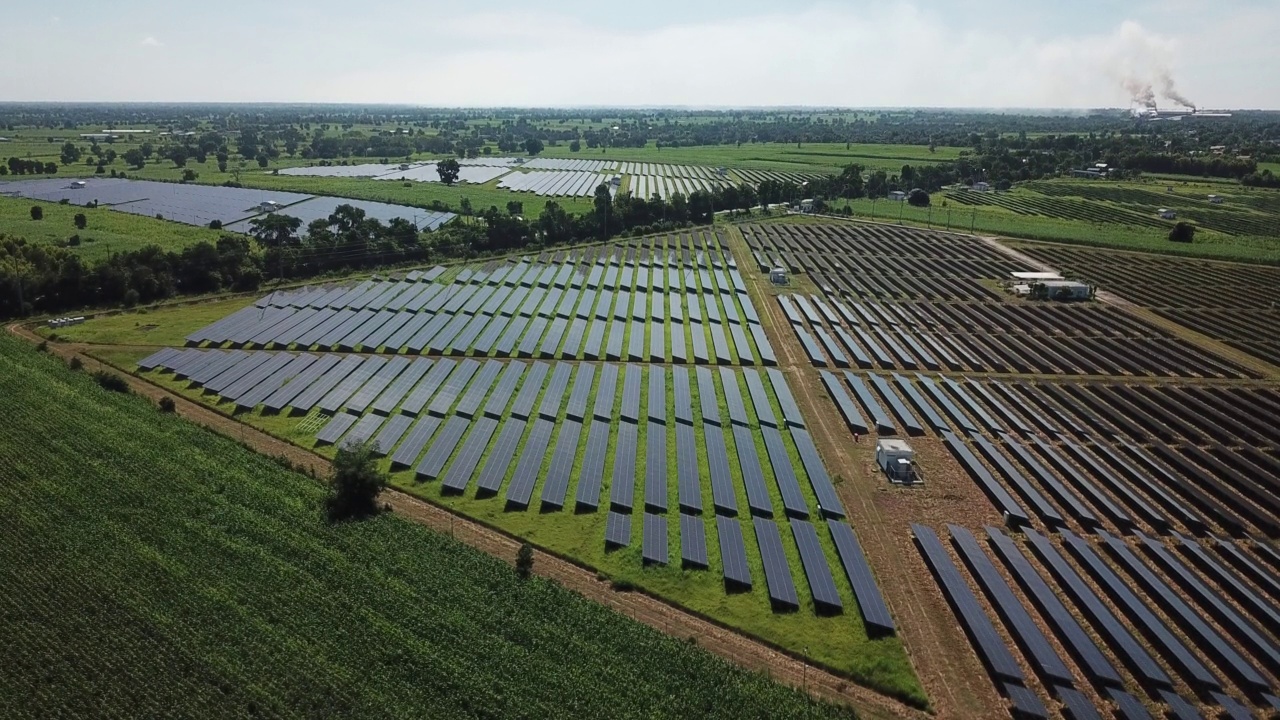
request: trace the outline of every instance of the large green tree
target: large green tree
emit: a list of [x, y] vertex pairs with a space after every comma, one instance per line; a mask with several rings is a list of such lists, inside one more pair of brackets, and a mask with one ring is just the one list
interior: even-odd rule
[[278, 249], [294, 245], [299, 242], [297, 232], [301, 225], [301, 220], [296, 217], [274, 213], [270, 213], [264, 216], [253, 218], [249, 223], [250, 233], [262, 247]]
[[452, 158], [448, 158], [438, 162], [436, 168], [441, 182], [450, 186], [458, 181], [460, 172], [460, 165], [456, 159]]

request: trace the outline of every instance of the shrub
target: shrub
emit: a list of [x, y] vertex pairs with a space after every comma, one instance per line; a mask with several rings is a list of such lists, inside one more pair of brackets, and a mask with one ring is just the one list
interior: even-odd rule
[[100, 370], [93, 373], [93, 377], [99, 386], [109, 391], [127, 394], [131, 392], [127, 382], [124, 378], [117, 374]]
[[222, 221], [218, 219], [210, 220], [209, 228], [213, 230], [221, 230], [223, 226]]
[[46, 340], [39, 343], [36, 348], [37, 352], [46, 353], [48, 352], [48, 341]]
[[30, 215], [31, 219], [35, 221], [39, 221], [43, 219], [43, 211], [42, 207], [37, 205], [33, 205], [30, 210]]
[[132, 308], [136, 306], [140, 299], [140, 295], [136, 289], [128, 289], [123, 296], [123, 304], [125, 308]]
[[532, 548], [527, 542], [521, 544], [517, 554], [515, 567], [518, 575], [521, 579], [527, 580], [530, 576], [532, 572], [534, 561]]
[[70, 370], [75, 371], [80, 371], [83, 367], [83, 363], [79, 357], [72, 357], [68, 365]]
[[68, 238], [67, 245], [71, 247], [76, 247], [80, 245], [82, 241], [79, 234], [74, 234]]
[[1183, 243], [1193, 243], [1196, 231], [1196, 227], [1193, 225], [1184, 221], [1178, 221], [1170, 231], [1168, 237], [1169, 241]]
[[176, 410], [176, 405], [174, 401], [171, 397], [166, 396], [161, 398], [158, 404], [160, 411], [167, 413], [174, 413]]
[[354, 519], [375, 515], [378, 509], [376, 502], [377, 496], [387, 484], [387, 475], [378, 470], [376, 457], [369, 442], [354, 445], [348, 444], [339, 448], [333, 462], [334, 473], [330, 481], [330, 492], [324, 503], [330, 521]]

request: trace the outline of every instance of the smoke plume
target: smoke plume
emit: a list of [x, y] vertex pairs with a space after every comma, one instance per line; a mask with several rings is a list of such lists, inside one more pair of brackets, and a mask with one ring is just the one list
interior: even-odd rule
[[1161, 69], [1159, 78], [1162, 97], [1192, 110], [1196, 109], [1195, 104], [1177, 91], [1171, 73], [1166, 69]]
[[1122, 82], [1126, 90], [1130, 95], [1132, 101], [1141, 105], [1146, 108], [1154, 109], [1156, 106], [1156, 95], [1151, 85], [1131, 76], [1130, 78], [1125, 78]]

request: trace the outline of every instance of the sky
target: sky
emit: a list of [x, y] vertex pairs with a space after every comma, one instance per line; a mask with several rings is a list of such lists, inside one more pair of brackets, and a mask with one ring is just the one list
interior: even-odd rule
[[648, 0], [638, 3], [577, 0], [442, 2], [435, 0], [226, 0], [202, 4], [169, 0], [62, 0], [56, 3], [4, 0], [4, 42], [0, 44], [0, 101], [404, 103], [440, 107], [690, 106], [699, 107], [801, 106], [1043, 108], [1129, 107], [1132, 89], [1151, 84], [1159, 97], [1166, 78], [1189, 100], [1206, 108], [1280, 108], [1280, 2], [1273, 0], [845, 0], [770, 2], [759, 0]]

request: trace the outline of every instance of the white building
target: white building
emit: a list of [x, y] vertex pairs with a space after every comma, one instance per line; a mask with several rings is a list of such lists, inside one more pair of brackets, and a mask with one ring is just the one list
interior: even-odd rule
[[258, 204], [256, 208], [257, 211], [263, 213], [269, 213], [276, 212], [282, 209], [284, 207], [279, 202], [268, 200], [269, 201], [264, 201]]
[[1158, 212], [1159, 217], [1163, 219], [1170, 220], [1176, 219], [1176, 213], [1172, 210], [1165, 208], [1160, 208]]
[[876, 456], [877, 465], [884, 471], [891, 481], [898, 484], [911, 484], [917, 481], [914, 460], [914, 451], [906, 441], [898, 438], [882, 438], [877, 441]]
[[903, 201], [906, 199], [907, 193], [899, 190], [890, 191], [887, 196], [888, 200], [893, 201]]
[[1059, 279], [1049, 279], [1014, 285], [1013, 292], [1018, 295], [1047, 300], [1070, 301], [1089, 300], [1093, 294], [1093, 289], [1090, 285], [1078, 281]]
[[981, 181], [973, 183], [972, 190], [980, 192], [988, 192], [991, 188], [990, 184], [986, 182]]
[[1223, 204], [1223, 198], [1215, 194], [1209, 194], [1208, 197], [1209, 202], [1213, 204]]

